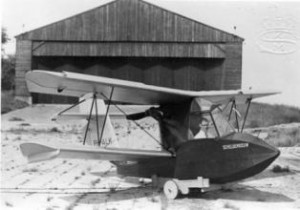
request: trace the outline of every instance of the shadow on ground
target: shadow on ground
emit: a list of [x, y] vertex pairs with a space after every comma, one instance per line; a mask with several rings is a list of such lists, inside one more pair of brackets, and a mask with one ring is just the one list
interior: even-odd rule
[[190, 195], [189, 198], [194, 198], [215, 199], [224, 199], [233, 200], [246, 201], [267, 202], [293, 202], [294, 200], [286, 196], [279, 193], [273, 193], [256, 189], [256, 188], [238, 185], [237, 185], [233, 188], [223, 189], [215, 191], [205, 193], [201, 195], [198, 194]]
[[153, 197], [158, 195], [160, 194], [159, 190], [155, 189], [151, 187], [139, 187], [135, 188], [131, 188], [124, 190], [120, 190], [108, 192], [92, 193], [86, 193], [78, 195], [66, 196], [64, 196], [60, 197], [70, 203], [76, 201], [76, 203], [81, 204], [98, 204], [110, 202], [114, 202], [121, 201], [137, 199], [142, 198], [152, 199]]
[[[200, 200], [214, 200], [221, 199], [243, 201], [268, 202], [293, 202], [294, 200], [284, 195], [278, 193], [274, 193], [258, 190], [254, 188], [237, 185], [233, 188], [217, 190], [205, 193], [193, 192], [188, 195], [184, 196], [180, 196], [177, 200], [179, 201], [183, 199]], [[121, 201], [138, 199], [142, 198], [146, 198], [150, 201], [157, 202], [155, 197], [158, 196], [164, 199], [164, 195], [162, 191], [157, 189], [154, 189], [150, 187], [140, 187], [136, 188], [131, 188], [126, 190], [122, 190], [113, 192], [97, 193], [87, 193], [79, 195], [65, 196], [61, 198], [69, 202], [75, 202], [79, 204], [100, 204], [104, 203]]]

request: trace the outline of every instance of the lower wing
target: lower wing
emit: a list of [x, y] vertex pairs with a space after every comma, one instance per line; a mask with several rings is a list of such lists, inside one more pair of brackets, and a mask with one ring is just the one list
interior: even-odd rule
[[115, 161], [124, 161], [129, 160], [133, 161], [145, 159], [156, 158], [169, 158], [173, 156], [169, 152], [163, 151], [139, 150], [126, 149], [116, 148], [98, 148], [85, 146], [84, 148], [80, 147], [65, 147], [56, 148], [51, 146], [35, 143], [22, 143], [20, 147], [22, 153], [27, 159], [29, 163], [47, 160], [55, 158], [63, 158], [86, 159], [93, 159]]

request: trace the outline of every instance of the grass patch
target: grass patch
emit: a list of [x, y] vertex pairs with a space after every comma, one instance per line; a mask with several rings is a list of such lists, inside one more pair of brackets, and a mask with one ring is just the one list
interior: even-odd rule
[[279, 127], [275, 126], [274, 128], [270, 128], [267, 132], [268, 132], [268, 135], [265, 141], [274, 146], [279, 147], [283, 147], [300, 146], [300, 131], [299, 126], [287, 127]]
[[54, 127], [50, 129], [50, 132], [54, 132], [61, 133], [61, 131], [56, 127]]
[[9, 202], [6, 201], [5, 204], [7, 207], [13, 207], [13, 205]]
[[14, 121], [24, 121], [24, 119], [17, 117], [13, 117], [8, 120], [13, 122]]
[[290, 172], [289, 166], [286, 166], [274, 165], [272, 169], [273, 172], [276, 173]]
[[[252, 102], [249, 111], [245, 125], [245, 128], [257, 128], [268, 127], [282, 124], [299, 123], [300, 121], [300, 108], [290, 106], [282, 105], [272, 105], [261, 103], [256, 103]], [[238, 122], [240, 129], [242, 125], [246, 111], [247, 105], [237, 105], [237, 109], [241, 116], [238, 116]], [[230, 104], [223, 112], [225, 119], [228, 119], [231, 108]], [[233, 110], [230, 120], [230, 124], [236, 126], [235, 113]], [[190, 120], [190, 125], [196, 124], [198, 127], [198, 118], [193, 119], [193, 115], [191, 115]], [[298, 135], [296, 132], [294, 135]]]
[[[300, 122], [300, 109], [295, 107], [282, 105], [272, 105], [260, 103], [252, 103], [249, 111], [248, 118], [248, 119], [245, 125], [246, 128], [265, 127], [275, 125], [292, 123], [296, 122]], [[242, 116], [244, 116], [244, 114], [246, 110], [246, 106], [240, 106]]]
[[235, 210], [239, 210], [239, 208], [227, 202], [224, 204], [224, 208], [229, 209]]
[[159, 201], [156, 197], [152, 196], [150, 199], [150, 201], [154, 203], [158, 203]]
[[14, 141], [20, 141], [22, 139], [21, 136], [19, 136], [15, 138]]
[[47, 198], [47, 202], [49, 202], [54, 198], [52, 196], [48, 196]]
[[14, 110], [23, 108], [28, 106], [29, 105], [25, 102], [19, 100], [15, 100], [13, 91], [3, 91], [2, 89], [1, 94], [1, 114], [5, 114], [6, 113]]
[[22, 172], [26, 172], [30, 173], [34, 172], [38, 172], [38, 169], [36, 168], [27, 168], [22, 170], [24, 171]]
[[96, 179], [92, 181], [91, 181], [90, 185], [91, 183], [91, 186], [95, 187], [99, 182], [100, 184], [101, 179], [99, 178]]
[[108, 183], [109, 188], [109, 192], [111, 193], [115, 193], [117, 190], [120, 184], [121, 183], [117, 183], [111, 182], [113, 183]]

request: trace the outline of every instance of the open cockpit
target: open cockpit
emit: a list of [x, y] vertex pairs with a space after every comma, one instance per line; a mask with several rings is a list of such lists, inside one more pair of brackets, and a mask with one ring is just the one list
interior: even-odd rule
[[189, 135], [189, 139], [195, 139], [218, 138], [223, 137], [232, 133], [238, 132], [242, 133], [245, 127], [250, 107], [251, 101], [251, 97], [244, 102], [238, 106], [235, 100], [228, 101], [226, 104], [213, 104], [203, 99], [197, 100], [196, 99], [197, 105], [192, 104], [192, 108], [190, 114], [189, 124], [190, 126]]

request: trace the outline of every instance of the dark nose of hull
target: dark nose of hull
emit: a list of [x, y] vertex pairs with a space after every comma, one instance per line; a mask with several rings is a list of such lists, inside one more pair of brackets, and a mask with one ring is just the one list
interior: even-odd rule
[[231, 136], [231, 139], [246, 142], [249, 144], [249, 148], [247, 156], [247, 158], [245, 159], [252, 160], [247, 163], [251, 162], [247, 167], [241, 170], [234, 175], [232, 176], [237, 179], [241, 179], [249, 177], [257, 174], [261, 172], [269, 166], [280, 154], [280, 150], [268, 144], [264, 141], [251, 135], [247, 134], [244, 134], [238, 133]]
[[[262, 152], [256, 152], [254, 149], [252, 156], [251, 154], [253, 161], [253, 166], [246, 170], [246, 174], [249, 176], [252, 176], [261, 172], [267, 168], [280, 154], [280, 151], [274, 147], [270, 148], [272, 146], [268, 145], [269, 146], [266, 151]], [[261, 148], [259, 149], [261, 150]]]
[[254, 167], [256, 166], [254, 165], [266, 165], [266, 167], [270, 164], [280, 155], [280, 151], [276, 148], [268, 144], [264, 141], [255, 137], [251, 136], [252, 135], [243, 134], [244, 137], [246, 141], [248, 141], [251, 145], [251, 149], [250, 156], [251, 156]]
[[175, 177], [179, 179], [194, 179], [200, 176], [207, 178], [209, 178], [212, 183], [222, 183], [236, 181], [250, 177], [259, 173], [269, 166], [279, 155], [280, 151], [276, 148], [257, 138], [248, 134], [236, 133], [232, 134], [220, 139], [208, 139], [196, 141], [190, 141], [181, 146], [177, 152], [176, 157]]

